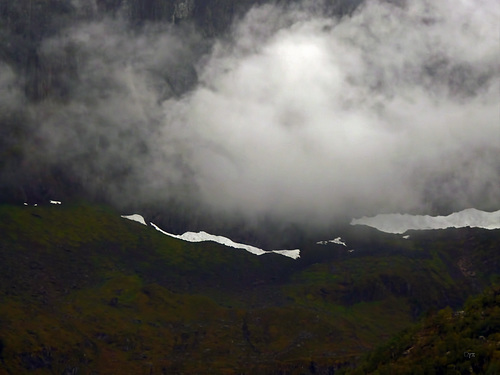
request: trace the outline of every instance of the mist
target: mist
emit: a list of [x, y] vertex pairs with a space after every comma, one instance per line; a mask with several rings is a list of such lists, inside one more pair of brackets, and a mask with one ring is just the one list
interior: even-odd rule
[[[269, 5], [255, 6], [221, 38], [207, 41], [194, 27], [151, 24], [135, 30], [120, 17], [78, 22], [42, 41], [42, 59], [61, 61], [64, 73], [46, 72], [57, 83], [58, 93], [43, 101], [29, 102], [14, 88], [0, 91], [0, 108], [18, 109], [21, 104], [35, 129], [30, 140], [33, 160], [61, 164], [78, 176], [87, 189], [104, 192], [116, 202], [143, 205], [166, 201], [218, 215], [256, 221], [263, 218], [310, 225], [330, 223], [340, 218], [394, 212], [432, 213], [473, 207], [492, 210], [500, 207], [500, 4], [496, 1], [415, 1], [403, 2], [365, 1], [351, 14], [342, 17], [326, 16], [321, 7], [307, 2], [286, 7]], [[22, 82], [8, 68], [8, 75], [2, 75], [0, 82]]]

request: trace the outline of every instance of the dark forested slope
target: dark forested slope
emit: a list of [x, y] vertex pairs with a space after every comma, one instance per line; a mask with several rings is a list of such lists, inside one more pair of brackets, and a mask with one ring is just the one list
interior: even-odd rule
[[386, 345], [373, 351], [356, 370], [344, 372], [351, 374], [442, 374], [462, 374], [466, 373], [494, 375], [500, 373], [500, 289], [498, 285], [488, 289], [479, 295], [469, 298], [463, 310], [454, 311], [450, 308], [446, 308], [428, 316], [416, 325], [400, 333]]
[[350, 247], [335, 244], [323, 245], [311, 244], [301, 249], [301, 259], [295, 260], [275, 254], [259, 256], [213, 243], [186, 243], [163, 235], [152, 228], [123, 219], [109, 208], [62, 202], [62, 205], [0, 206], [0, 307], [1, 373], [57, 373], [102, 374], [131, 373], [137, 374], [216, 373], [327, 373], [348, 364], [354, 365], [358, 357], [406, 327], [428, 311], [448, 306], [458, 310], [468, 295], [478, 292], [498, 279], [498, 231], [470, 229], [413, 233], [410, 239], [355, 227], [343, 237]]

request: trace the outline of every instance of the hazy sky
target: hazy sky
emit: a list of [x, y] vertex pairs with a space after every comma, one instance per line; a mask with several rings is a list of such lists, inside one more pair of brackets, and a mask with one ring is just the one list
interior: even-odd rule
[[[270, 216], [308, 222], [329, 220], [342, 215], [358, 216], [380, 212], [428, 211], [441, 204], [455, 209], [476, 206], [500, 209], [500, 3], [495, 0], [417, 0], [404, 2], [367, 1], [348, 18], [325, 18], [313, 7], [303, 6], [285, 10], [270, 6], [256, 7], [234, 26], [229, 36], [203, 51], [200, 37], [193, 31], [152, 26], [139, 33], [130, 32], [123, 21], [107, 19], [76, 25], [43, 43], [43, 54], [48, 59], [73, 57], [77, 79], [69, 78], [67, 101], [44, 101], [30, 109], [40, 128], [37, 138], [43, 140], [45, 156], [54, 160], [68, 160], [89, 185], [103, 184], [121, 199], [149, 201], [153, 197], [192, 201], [215, 212], [230, 212], [255, 217]], [[183, 94], [172, 92], [172, 78], [194, 84]]]

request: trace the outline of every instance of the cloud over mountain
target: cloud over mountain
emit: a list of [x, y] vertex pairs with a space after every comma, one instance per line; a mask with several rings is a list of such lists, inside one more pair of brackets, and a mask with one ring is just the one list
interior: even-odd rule
[[[152, 25], [132, 30], [124, 20], [104, 18], [78, 23], [42, 41], [41, 60], [64, 62], [64, 72], [48, 72], [60, 88], [60, 98], [28, 105], [32, 123], [36, 123], [37, 155], [53, 162], [61, 162], [81, 177], [84, 184], [107, 191], [118, 200], [172, 200], [196, 205], [212, 212], [242, 215], [249, 218], [270, 217], [302, 222], [325, 222], [339, 216], [471, 207], [497, 208], [500, 195], [500, 58], [498, 26], [500, 19], [500, 5], [495, 1], [418, 1], [406, 2], [367, 1], [351, 14], [343, 17], [325, 16], [321, 7], [308, 2], [286, 7], [264, 5], [252, 8], [223, 39], [207, 42], [193, 28]], [[13, 95], [1, 92], [2, 105], [11, 106]]]

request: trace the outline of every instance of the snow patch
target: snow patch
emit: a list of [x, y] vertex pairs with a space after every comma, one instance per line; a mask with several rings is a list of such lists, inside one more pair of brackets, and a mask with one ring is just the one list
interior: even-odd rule
[[414, 215], [404, 214], [380, 214], [373, 217], [363, 217], [359, 219], [353, 219], [350, 225], [366, 225], [377, 229], [384, 232], [400, 234], [404, 233], [408, 230], [423, 230], [452, 228], [474, 227], [492, 230], [495, 229], [500, 229], [500, 210], [493, 212], [486, 212], [471, 208], [445, 216]]
[[330, 240], [320, 241], [315, 244], [324, 245], [325, 245], [329, 243], [332, 243], [348, 247], [344, 241], [342, 241], [341, 237], [337, 237], [336, 239]]
[[274, 253], [289, 257], [293, 259], [296, 259], [300, 257], [300, 249], [288, 250], [276, 250], [266, 251], [256, 247], [249, 245], [237, 243], [228, 238], [221, 236], [213, 235], [203, 231], [199, 232], [187, 232], [181, 235], [177, 235], [166, 232], [153, 223], [150, 223], [155, 229], [162, 233], [171, 237], [190, 242], [197, 242], [212, 241], [226, 246], [245, 250], [253, 254], [258, 255], [262, 255], [270, 253]]
[[409, 239], [410, 237], [410, 235], [406, 235], [401, 237], [404, 239]]
[[60, 205], [63, 203], [59, 201], [50, 200], [50, 202], [51, 204]]
[[296, 259], [300, 258], [300, 249], [295, 249], [291, 250], [273, 250], [270, 252], [274, 253], [288, 257], [293, 258], [291, 259]]
[[137, 214], [134, 214], [130, 215], [121, 215], [121, 217], [126, 219], [138, 222], [144, 225], [147, 225], [144, 219], [141, 215]]

